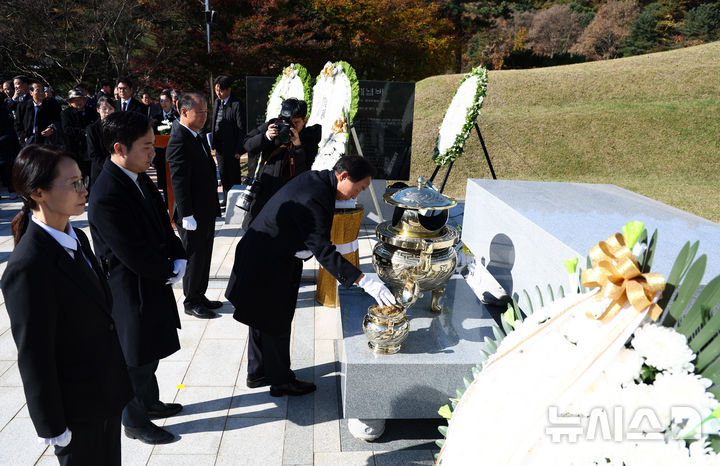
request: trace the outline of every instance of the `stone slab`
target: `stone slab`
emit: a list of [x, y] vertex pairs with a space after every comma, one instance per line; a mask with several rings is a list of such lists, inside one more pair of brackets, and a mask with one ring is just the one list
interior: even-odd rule
[[225, 213], [225, 223], [228, 224], [241, 225], [243, 218], [242, 210], [236, 206], [240, 193], [245, 189], [246, 185], [234, 185], [228, 193], [226, 202]]
[[580, 264], [585, 264], [585, 258], [593, 245], [619, 231], [628, 221], [641, 220], [650, 233], [658, 229], [658, 241], [652, 270], [667, 277], [678, 253], [687, 241], [701, 241], [698, 255], [707, 254], [708, 262], [703, 284], [720, 274], [720, 225], [705, 219], [613, 185], [473, 179], [468, 179], [462, 240], [510, 295], [519, 297], [523, 289], [533, 289], [538, 284], [545, 290], [547, 283], [555, 289], [561, 285], [567, 288], [568, 277], [562, 262], [571, 257], [580, 257]]
[[485, 348], [484, 337], [492, 337], [493, 315], [477, 298], [461, 276], [455, 275], [447, 284], [442, 313], [437, 314], [430, 311], [431, 293], [427, 292], [409, 309], [410, 333], [399, 353], [388, 355], [375, 353], [370, 349], [362, 328], [362, 320], [369, 306], [375, 303], [372, 297], [357, 289], [341, 290], [340, 297], [343, 338], [338, 344], [339, 359], [341, 363], [341, 389], [344, 417], [366, 419], [397, 419], [438, 418], [437, 411], [462, 384], [462, 378], [470, 375], [472, 367], [478, 363]]

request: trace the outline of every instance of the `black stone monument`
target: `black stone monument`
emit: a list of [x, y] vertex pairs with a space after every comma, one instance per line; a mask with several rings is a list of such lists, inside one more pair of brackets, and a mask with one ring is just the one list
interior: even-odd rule
[[[414, 108], [415, 83], [359, 80], [359, 99], [358, 110], [354, 119], [354, 125], [363, 154], [375, 167], [378, 172], [377, 179], [408, 180], [409, 176]], [[246, 77], [248, 126], [252, 128], [264, 123], [269, 93], [276, 79], [269, 77], [250, 77]], [[350, 154], [358, 154], [354, 141], [350, 140]]]

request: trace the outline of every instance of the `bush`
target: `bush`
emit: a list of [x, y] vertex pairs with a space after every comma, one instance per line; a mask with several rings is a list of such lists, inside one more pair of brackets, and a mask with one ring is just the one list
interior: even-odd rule
[[637, 4], [633, 1], [621, 1], [611, 0], [601, 6], [592, 22], [583, 32], [578, 41], [570, 50], [571, 53], [587, 56], [591, 60], [615, 58], [620, 55], [619, 49], [622, 41], [630, 32], [630, 26], [635, 20], [638, 14]]
[[544, 67], [564, 65], [583, 62], [587, 61], [586, 57], [579, 55], [575, 55], [567, 53], [556, 54], [552, 56], [537, 54], [530, 50], [519, 50], [511, 52], [504, 60], [503, 65], [503, 69], [523, 69]]
[[662, 44], [660, 35], [657, 31], [658, 21], [659, 23], [658, 14], [661, 6], [657, 3], [652, 3], [644, 8], [630, 28], [630, 34], [623, 41], [619, 52], [624, 56], [629, 56], [649, 53], [658, 50]]
[[557, 54], [567, 53], [570, 48], [577, 40], [583, 30], [580, 15], [573, 13], [568, 5], [556, 4], [538, 13], [533, 17], [532, 22], [527, 34], [527, 46], [537, 54], [553, 56]]
[[686, 39], [691, 40], [714, 41], [720, 36], [720, 2], [713, 4], [704, 4], [690, 10], [687, 15], [683, 24], [680, 29]]

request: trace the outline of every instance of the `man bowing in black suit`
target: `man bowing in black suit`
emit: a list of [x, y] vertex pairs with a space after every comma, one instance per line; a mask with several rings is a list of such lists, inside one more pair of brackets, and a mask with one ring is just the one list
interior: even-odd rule
[[213, 318], [218, 315], [212, 310], [222, 307], [221, 301], [210, 301], [205, 295], [208, 285], [216, 216], [220, 215], [217, 188], [216, 166], [206, 141], [199, 133], [205, 123], [207, 116], [207, 103], [205, 97], [196, 93], [185, 93], [179, 98], [180, 116], [179, 124], [173, 126], [166, 152], [174, 195], [173, 218], [188, 256], [188, 267], [183, 282], [185, 313], [200, 318]]
[[348, 156], [340, 159], [332, 170], [306, 171], [292, 179], [273, 196], [259, 213], [237, 246], [234, 265], [225, 295], [236, 308], [233, 318], [249, 326], [247, 386], [251, 388], [270, 385], [270, 396], [301, 395], [315, 391], [315, 384], [296, 379], [290, 365], [290, 334], [301, 277], [302, 261], [313, 257], [346, 287], [358, 284], [382, 305], [392, 304], [396, 299], [382, 282], [366, 276], [340, 254], [330, 240], [330, 236], [336, 200], [352, 200], [369, 185], [376, 169], [361, 156]]
[[123, 411], [122, 420], [127, 436], [151, 444], [169, 443], [174, 440], [174, 435], [152, 423], [151, 419], [172, 416], [182, 409], [182, 405], [161, 403], [155, 372], [161, 359], [180, 349], [177, 330], [181, 326], [171, 285], [182, 278], [186, 266], [185, 253], [181, 243], [175, 234], [164, 210], [159, 192], [145, 172], [149, 167], [153, 154], [154, 135], [148, 117], [136, 112], [116, 112], [106, 117], [103, 123], [103, 137], [111, 154], [98, 178], [89, 204], [88, 219], [97, 254], [109, 276], [109, 282], [113, 295], [113, 314], [135, 394]]
[[212, 140], [213, 150], [217, 158], [219, 171], [223, 192], [223, 199], [220, 204], [224, 206], [227, 199], [227, 193], [235, 184], [240, 184], [241, 178], [240, 164], [239, 159], [244, 152], [243, 143], [246, 135], [245, 112], [243, 102], [232, 94], [231, 87], [232, 82], [230, 77], [222, 75], [215, 80], [215, 92], [217, 97], [215, 101], [212, 122]]

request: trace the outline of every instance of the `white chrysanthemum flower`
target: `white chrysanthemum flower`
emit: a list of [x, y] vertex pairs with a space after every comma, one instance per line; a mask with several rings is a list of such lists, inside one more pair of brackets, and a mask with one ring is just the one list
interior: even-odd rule
[[[705, 391], [713, 384], [710, 380], [694, 374], [682, 373], [658, 373], [653, 386], [654, 409], [662, 421], [669, 423], [673, 407], [691, 408], [697, 412], [697, 418], [690, 422], [701, 420], [710, 415], [717, 406], [718, 402], [711, 393]], [[672, 418], [673, 425], [682, 427], [686, 424], [682, 418]], [[682, 428], [683, 434], [692, 431], [695, 425]], [[676, 416], [683, 411], [675, 411]]]
[[632, 345], [645, 360], [646, 364], [662, 371], [667, 370], [671, 372], [690, 372], [694, 370], [692, 362], [696, 356], [688, 346], [685, 336], [670, 328], [652, 324], [648, 324], [637, 329], [632, 340]]
[[637, 351], [631, 349], [623, 348], [618, 354], [611, 365], [604, 370], [611, 382], [616, 384], [626, 386], [633, 383], [639, 376], [641, 368], [643, 363], [643, 359]]

